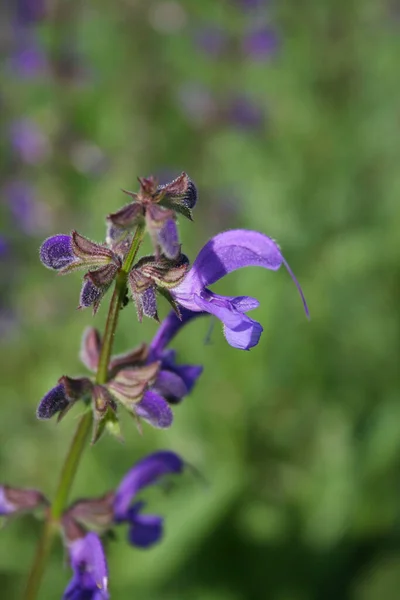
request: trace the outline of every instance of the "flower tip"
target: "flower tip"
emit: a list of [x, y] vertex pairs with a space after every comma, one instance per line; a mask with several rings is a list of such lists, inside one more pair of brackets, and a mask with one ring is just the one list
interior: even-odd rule
[[286, 260], [283, 257], [283, 263], [285, 266], [288, 272], [295, 284], [301, 297], [305, 313], [308, 320], [311, 320], [308, 305], [301, 287], [300, 284], [294, 274]]
[[57, 234], [46, 239], [41, 246], [39, 252], [39, 256], [42, 264], [48, 268], [56, 270], [60, 270], [69, 265], [74, 261], [74, 256], [72, 248], [72, 241], [71, 236], [63, 234]]

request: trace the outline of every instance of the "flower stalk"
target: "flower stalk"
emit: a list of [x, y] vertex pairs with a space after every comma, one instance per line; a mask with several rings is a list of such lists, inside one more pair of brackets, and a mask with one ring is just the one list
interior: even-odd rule
[[[23, 596], [24, 600], [36, 600], [54, 537], [59, 521], [66, 506], [69, 494], [77, 472], [78, 467], [88, 440], [93, 421], [93, 411], [89, 411], [81, 417], [62, 468], [59, 482], [53, 502], [47, 513], [47, 515]], [[96, 375], [96, 382], [100, 384], [107, 382], [108, 368], [118, 322], [119, 312], [123, 304], [127, 289], [127, 281], [128, 275], [133, 265], [145, 233], [145, 224], [138, 224], [130, 248], [116, 280], [114, 290], [109, 307], [98, 367]]]

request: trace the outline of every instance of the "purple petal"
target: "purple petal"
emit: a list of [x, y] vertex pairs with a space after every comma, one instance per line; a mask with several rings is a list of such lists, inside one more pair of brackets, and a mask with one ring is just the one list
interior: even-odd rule
[[230, 299], [219, 296], [209, 293], [207, 299], [195, 295], [194, 299], [199, 308], [214, 315], [224, 323], [224, 331], [226, 339], [230, 345], [239, 349], [248, 350], [258, 344], [263, 329], [260, 324], [237, 310]]
[[279, 44], [279, 38], [277, 32], [269, 27], [264, 27], [255, 29], [246, 35], [243, 41], [243, 52], [254, 60], [263, 60], [274, 54], [278, 48]]
[[63, 410], [69, 405], [69, 401], [65, 393], [65, 389], [62, 384], [58, 384], [47, 393], [40, 402], [36, 414], [38, 419], [49, 419], [54, 416], [58, 412]]
[[[198, 378], [201, 374], [203, 370], [203, 367], [198, 365], [181, 365], [176, 363], [176, 352], [173, 350], [165, 350], [159, 357], [161, 360], [161, 370], [165, 369], [179, 376], [183, 381], [187, 389], [187, 394], [191, 392]], [[200, 314], [206, 314], [205, 312]]]
[[179, 256], [180, 250], [179, 238], [178, 233], [176, 222], [172, 219], [168, 219], [165, 223], [163, 227], [158, 231], [158, 241], [160, 245], [162, 252], [167, 258], [171, 259], [175, 259]]
[[182, 283], [173, 290], [185, 293], [198, 293], [205, 287], [211, 285], [229, 273], [241, 268], [251, 266], [259, 266], [274, 270], [278, 270], [284, 260], [277, 244], [270, 238], [258, 232], [247, 230], [231, 230], [219, 234], [210, 240], [200, 251], [183, 283]]
[[71, 242], [71, 237], [63, 234], [58, 234], [45, 240], [40, 249], [40, 260], [46, 267], [57, 270], [61, 269], [72, 263], [74, 259]]
[[182, 379], [186, 386], [188, 395], [191, 392], [197, 380], [203, 371], [203, 367], [199, 365], [174, 365], [174, 372]]
[[149, 361], [156, 360], [158, 359], [162, 351], [170, 342], [184, 325], [185, 325], [195, 318], [202, 315], [202, 313], [191, 311], [184, 308], [180, 309], [181, 316], [181, 320], [172, 309], [170, 312], [160, 325], [157, 332], [150, 345], [149, 350]]
[[129, 509], [127, 519], [130, 523], [128, 537], [130, 544], [143, 548], [147, 548], [159, 541], [163, 533], [163, 521], [162, 517], [155, 515], [145, 515], [139, 514], [139, 512], [145, 504], [142, 502], [138, 502]]
[[6, 494], [6, 490], [5, 490], [4, 486], [0, 486], [0, 516], [5, 516], [13, 513], [17, 510], [16, 509], [15, 505], [9, 501]]
[[151, 390], [145, 391], [145, 393], [141, 401], [134, 405], [135, 414], [141, 418], [142, 418], [154, 427], [159, 428], [167, 428], [172, 424], [173, 416], [171, 409], [166, 400], [156, 393]]
[[249, 266], [258, 266], [277, 271], [283, 263], [295, 283], [301, 296], [307, 316], [308, 316], [308, 308], [301, 288], [289, 266], [283, 257], [278, 245], [269, 237], [261, 233], [249, 230], [231, 230], [217, 235], [204, 246], [198, 255], [183, 282], [170, 291], [178, 303], [190, 310], [199, 310], [199, 306], [194, 302], [193, 294], [200, 295], [204, 288], [219, 280], [225, 275], [238, 269]]
[[74, 574], [72, 579], [64, 593], [63, 600], [108, 600], [109, 596], [108, 591], [108, 570], [104, 551], [99, 537], [95, 533], [91, 532], [84, 537], [77, 539], [69, 545], [69, 551], [71, 564]]
[[153, 390], [162, 396], [169, 402], [175, 403], [179, 402], [182, 398], [188, 394], [188, 390], [186, 385], [182, 378], [177, 374], [171, 371], [165, 370], [161, 370], [153, 387]]
[[122, 480], [116, 492], [114, 503], [114, 512], [117, 521], [125, 519], [131, 502], [135, 495], [142, 489], [157, 482], [166, 475], [172, 473], [182, 473], [185, 462], [175, 453], [168, 451], [158, 451], [138, 461]]

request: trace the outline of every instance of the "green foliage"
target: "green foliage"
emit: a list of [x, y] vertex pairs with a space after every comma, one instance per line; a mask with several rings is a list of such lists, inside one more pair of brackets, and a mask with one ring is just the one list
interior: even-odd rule
[[[138, 458], [157, 448], [174, 449], [203, 473], [208, 484], [188, 482], [166, 495], [155, 495], [152, 507], [166, 516], [166, 535], [161, 545], [148, 551], [132, 550], [121, 536], [108, 544], [112, 598], [152, 600], [309, 600], [393, 600], [398, 599], [400, 542], [400, 467], [399, 340], [400, 244], [399, 27], [390, 2], [315, 0], [277, 2], [269, 17], [282, 38], [277, 55], [259, 63], [240, 57], [237, 52], [215, 58], [202, 54], [194, 43], [197, 27], [211, 22], [239, 38], [248, 21], [235, 2], [103, 2], [96, 4], [72, 2], [69, 15], [42, 23], [39, 34], [53, 58], [66, 41], [78, 49], [84, 76], [79, 82], [67, 78], [22, 80], [2, 70], [4, 103], [9, 119], [28, 117], [37, 120], [51, 140], [52, 153], [42, 165], [20, 167], [51, 211], [54, 224], [35, 236], [22, 237], [11, 220], [8, 225], [16, 256], [11, 297], [18, 321], [14, 333], [1, 340], [0, 480], [14, 485], [39, 486], [50, 496], [81, 408], [76, 407], [60, 425], [35, 421], [37, 402], [61, 375], [82, 373], [77, 355], [83, 328], [89, 323], [104, 326], [107, 299], [93, 321], [89, 311], [78, 311], [79, 275], [58, 278], [40, 265], [36, 252], [44, 236], [73, 229], [98, 241], [104, 239], [104, 217], [127, 202], [119, 188], [136, 189], [136, 177], [171, 170], [173, 176], [185, 169], [200, 190], [193, 223], [179, 219], [183, 249], [192, 261], [210, 235], [235, 226], [258, 229], [278, 240], [308, 299], [312, 322], [306, 322], [296, 290], [287, 274], [252, 269], [232, 274], [214, 288], [229, 294], [251, 294], [262, 302], [255, 315], [265, 328], [259, 346], [247, 353], [228, 347], [217, 322], [207, 345], [208, 320], [195, 322], [180, 334], [175, 345], [183, 362], [204, 364], [205, 370], [192, 395], [174, 409], [175, 425], [164, 433], [145, 426], [142, 438], [129, 417], [123, 418], [124, 445], [107, 436], [86, 452], [72, 496], [99, 495], [114, 486]], [[219, 99], [247, 91], [267, 115], [265, 127], [246, 131], [222, 122], [198, 123], [187, 118], [179, 102], [181, 88], [193, 83], [206, 86]], [[17, 598], [38, 538], [39, 524], [27, 517], [2, 529], [0, 541], [0, 588], [5, 599]], [[151, 338], [157, 327], [150, 320], [139, 326], [132, 305], [123, 309], [115, 348], [119, 352]], [[48, 568], [41, 598], [59, 597], [69, 574], [58, 546]], [[168, 32], [155, 28], [155, 10], [182, 11], [184, 26]], [[94, 174], [84, 167], [88, 145], [102, 149], [107, 167]]]

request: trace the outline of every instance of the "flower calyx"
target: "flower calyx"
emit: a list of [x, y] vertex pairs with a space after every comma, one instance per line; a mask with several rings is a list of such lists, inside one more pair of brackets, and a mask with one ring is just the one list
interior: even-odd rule
[[123, 252], [118, 253], [104, 245], [93, 242], [76, 231], [72, 231], [71, 235], [58, 234], [45, 240], [40, 249], [40, 260], [46, 267], [57, 270], [59, 274], [66, 274], [81, 269], [88, 269], [84, 276], [80, 296], [79, 308], [93, 307], [93, 314], [97, 312], [102, 298], [116, 277], [121, 267], [123, 256]]
[[195, 185], [185, 172], [166, 185], [158, 185], [155, 177], [138, 178], [140, 188], [138, 193], [122, 190], [132, 198], [132, 202], [123, 207], [118, 211], [109, 215], [107, 219], [108, 226], [107, 239], [109, 243], [117, 243], [125, 238], [126, 232], [133, 230], [140, 223], [145, 222], [153, 244], [156, 256], [163, 254], [170, 259], [176, 259], [180, 253], [179, 238], [176, 223], [176, 213], [182, 214], [192, 221], [192, 212], [197, 200], [197, 191]]
[[180, 254], [177, 259], [172, 260], [162, 254], [160, 257], [150, 256], [146, 256], [139, 260], [129, 274], [128, 282], [132, 297], [135, 302], [139, 321], [142, 321], [143, 315], [154, 319], [158, 321], [156, 292], [159, 291], [169, 298], [168, 290], [174, 288], [182, 282], [189, 268], [189, 260], [184, 254]]

